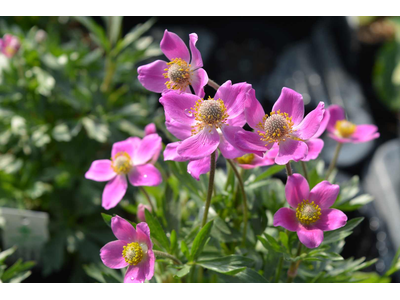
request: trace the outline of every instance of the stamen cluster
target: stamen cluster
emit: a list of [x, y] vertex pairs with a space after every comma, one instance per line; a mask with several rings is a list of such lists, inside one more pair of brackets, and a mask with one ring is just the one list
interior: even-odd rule
[[116, 173], [119, 174], [128, 174], [130, 171], [132, 167], [131, 157], [130, 157], [128, 153], [124, 152], [119, 152], [112, 158], [112, 162], [111, 166]]
[[142, 259], [144, 255], [143, 256], [143, 251], [140, 245], [136, 242], [132, 242], [123, 247], [123, 250], [122, 254], [126, 262], [130, 264], [131, 265], [137, 265]]
[[338, 120], [335, 125], [335, 128], [339, 135], [342, 137], [346, 138], [350, 136], [354, 133], [356, 129], [356, 125], [346, 120]]
[[170, 67], [164, 69], [167, 73], [163, 73], [164, 78], [170, 78], [165, 84], [168, 89], [171, 89], [184, 91], [187, 87], [187, 86], [191, 84], [191, 79], [190, 81], [192, 70], [191, 65], [185, 61], [179, 58], [176, 58], [166, 64]]
[[300, 223], [304, 224], [305, 225], [309, 225], [314, 223], [318, 220], [320, 219], [321, 212], [321, 208], [312, 201], [310, 204], [309, 200], [303, 200], [298, 206], [296, 209], [296, 217]]
[[[266, 114], [263, 119], [263, 123], [259, 122], [259, 127], [265, 131], [265, 132], [258, 131], [258, 133], [261, 137], [261, 140], [266, 142], [266, 145], [270, 143], [275, 143], [275, 142], [279, 144], [280, 141], [285, 141], [288, 136], [294, 131], [293, 128], [294, 124], [291, 117], [286, 113], [281, 113], [279, 109], [277, 112], [271, 111], [270, 115]], [[292, 136], [289, 137], [292, 139], [299, 139]]]
[[252, 153], [248, 153], [250, 154], [246, 154], [240, 157], [239, 157], [236, 159], [239, 164], [251, 164], [254, 159], [254, 154]]

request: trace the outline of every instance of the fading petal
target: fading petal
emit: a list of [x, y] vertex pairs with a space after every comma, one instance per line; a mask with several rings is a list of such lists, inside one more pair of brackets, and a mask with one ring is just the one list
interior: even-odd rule
[[252, 87], [249, 92], [245, 104], [245, 116], [248, 124], [254, 129], [260, 129], [259, 124], [263, 122], [263, 117], [265, 116], [265, 112], [262, 106], [258, 100], [256, 98], [255, 91]]
[[235, 136], [236, 133], [241, 129], [240, 127], [230, 126], [225, 126], [221, 128], [223, 135], [220, 136], [220, 143], [219, 148], [223, 156], [228, 159], [231, 159], [243, 156], [243, 155], [247, 153], [243, 151], [236, 147]]
[[219, 133], [213, 128], [210, 133], [209, 128], [205, 128], [195, 135], [185, 140], [178, 146], [177, 151], [179, 155], [192, 159], [199, 159], [212, 154], [217, 148], [220, 142]]
[[167, 31], [169, 30], [165, 30], [164, 35], [162, 41], [161, 39], [160, 47], [162, 51], [169, 60], [172, 60], [176, 58], [180, 58], [189, 63], [190, 59], [190, 56], [189, 51], [187, 47], [183, 41], [177, 34], [170, 32]]
[[264, 153], [270, 149], [273, 145], [272, 143], [267, 146], [266, 146], [264, 141], [262, 141], [259, 134], [253, 132], [247, 131], [246, 131], [242, 129], [238, 131], [235, 135], [235, 145], [241, 150], [247, 153], [253, 153], [261, 157], [263, 157]]
[[[188, 165], [187, 167], [187, 171], [191, 176], [197, 180], [199, 180], [200, 175], [208, 173], [210, 170], [211, 156], [208, 156], [201, 159], [195, 160], [191, 160]], [[216, 156], [215, 161], [217, 161], [218, 157], [218, 152], [216, 152]]]
[[279, 150], [278, 154], [275, 159], [275, 163], [281, 165], [287, 164], [290, 160], [298, 161], [307, 156], [308, 150], [306, 143], [302, 141], [292, 140], [294, 139], [287, 138], [286, 141], [281, 141], [279, 145]]
[[331, 105], [328, 107], [329, 115], [330, 113], [330, 118], [328, 123], [327, 128], [328, 131], [333, 133], [335, 130], [335, 125], [337, 121], [346, 119], [345, 118], [345, 112], [343, 108], [338, 105]]
[[146, 271], [144, 267], [143, 268], [143, 263], [140, 264], [135, 266], [130, 264], [125, 275], [124, 279], [124, 283], [142, 283], [145, 281], [146, 277], [145, 271]]
[[228, 119], [233, 119], [240, 115], [244, 112], [244, 105], [247, 98], [247, 93], [251, 90], [251, 85], [244, 82], [243, 83], [239, 83], [232, 85], [232, 83], [230, 80], [221, 85], [217, 91], [215, 95], [214, 99], [222, 99], [226, 108], [226, 112], [229, 116]]
[[111, 160], [103, 159], [105, 160], [99, 160], [93, 161], [89, 169], [85, 174], [85, 178], [88, 179], [100, 182], [112, 180], [117, 174], [114, 171], [111, 166]]
[[138, 79], [141, 84], [148, 90], [156, 93], [160, 93], [167, 89], [165, 83], [169, 80], [164, 77], [163, 73], [166, 73], [165, 69], [169, 67], [166, 62], [161, 60], [157, 60], [147, 65], [140, 66], [137, 71], [138, 71]]
[[127, 180], [125, 175], [117, 175], [116, 177], [107, 183], [103, 192], [102, 197], [102, 206], [107, 210], [112, 208], [116, 206], [121, 200], [125, 194], [128, 186]]
[[165, 149], [163, 154], [164, 156], [164, 161], [170, 160], [175, 161], [181, 162], [186, 161], [189, 159], [181, 156], [177, 153], [177, 149], [178, 147], [182, 142], [178, 141], [180, 142], [176, 142], [168, 144], [167, 145]]
[[323, 102], [320, 102], [317, 107], [317, 108], [312, 111], [303, 119], [299, 125], [294, 128], [295, 131], [296, 129], [295, 135], [299, 138], [303, 140], [306, 140], [312, 137], [318, 130], [321, 124], [322, 119], [325, 111]]
[[305, 142], [307, 144], [308, 150], [308, 154], [301, 160], [303, 161], [307, 161], [316, 159], [319, 155], [323, 148], [324, 144], [323, 140], [318, 138], [314, 138], [316, 139], [312, 139]]
[[194, 113], [190, 111], [195, 105], [199, 97], [195, 95], [186, 93], [181, 94], [174, 91], [170, 91], [164, 94], [163, 94], [159, 101], [163, 106], [166, 114], [170, 118], [175, 120], [183, 124], [191, 126], [195, 122], [195, 118]]
[[363, 125], [357, 125], [356, 130], [350, 138], [356, 143], [366, 142], [374, 139], [379, 137], [381, 135], [380, 134], [376, 132], [378, 131], [378, 127], [374, 125], [370, 124], [367, 124]]
[[196, 69], [203, 67], [203, 63], [200, 51], [197, 49], [196, 44], [196, 43], [198, 39], [198, 35], [195, 33], [193, 33], [189, 35], [189, 44], [192, 57], [190, 63], [193, 68]]
[[134, 166], [134, 167], [130, 173], [128, 175], [129, 180], [132, 185], [135, 186], [155, 186], [159, 185], [162, 181], [162, 177], [160, 172], [156, 167], [151, 164], [145, 164], [143, 165]]
[[339, 185], [333, 184], [325, 180], [316, 185], [310, 192], [309, 199], [310, 201], [314, 201], [317, 205], [319, 205], [321, 209], [325, 209], [331, 207], [334, 203], [340, 191], [340, 189]]
[[296, 208], [297, 208], [298, 204], [305, 200], [309, 199], [309, 195], [310, 191], [308, 182], [307, 181], [302, 175], [298, 174], [294, 174], [290, 176], [288, 176], [287, 182], [285, 188], [285, 195], [288, 202], [291, 207]]
[[342, 227], [346, 224], [347, 220], [347, 216], [341, 211], [336, 209], [326, 209], [321, 211], [321, 215], [320, 218], [314, 225], [315, 228], [318, 228], [324, 231], [329, 231], [337, 229]]
[[154, 133], [155, 134], [146, 135], [141, 141], [133, 156], [133, 164], [136, 165], [142, 165], [147, 163], [156, 155], [160, 152], [162, 145], [162, 140], [160, 136], [158, 134]]
[[323, 118], [321, 122], [321, 124], [319, 128], [312, 138], [316, 138], [320, 137], [323, 134], [327, 127], [328, 123], [330, 119], [330, 114], [328, 109], [325, 109], [324, 112]]
[[196, 95], [201, 98], [204, 98], [205, 93], [204, 90], [204, 86], [207, 85], [208, 81], [208, 76], [205, 70], [201, 68], [193, 72], [193, 74], [191, 78], [191, 85]]
[[293, 232], [297, 231], [299, 227], [299, 223], [297, 219], [296, 218], [296, 212], [289, 208], [287, 208], [283, 207], [285, 208], [280, 208], [275, 214], [273, 219], [273, 223], [274, 227], [281, 226], [288, 230]]
[[112, 149], [112, 158], [114, 158], [116, 154], [121, 152], [125, 152], [132, 158], [134, 154], [134, 144], [129, 140], [125, 140], [123, 141], [117, 142], [113, 144]]
[[300, 123], [304, 116], [304, 104], [302, 95], [291, 89], [284, 87], [281, 92], [281, 94], [271, 110], [275, 112], [279, 110], [282, 113], [286, 112], [291, 117], [293, 122], [295, 126]]
[[308, 228], [301, 226], [300, 225], [300, 229], [297, 232], [298, 237], [301, 243], [302, 243], [308, 248], [316, 248], [322, 243], [323, 239], [323, 231], [317, 228]]
[[124, 241], [129, 243], [134, 242], [135, 242], [137, 238], [137, 234], [135, 228], [126, 220], [118, 216], [116, 216], [111, 219], [111, 227], [114, 234], [117, 238], [119, 240]]
[[100, 257], [103, 263], [108, 267], [112, 269], [120, 269], [126, 267], [128, 264], [125, 260], [122, 254], [123, 250], [123, 247], [127, 245], [127, 241], [117, 240], [108, 243], [100, 249]]

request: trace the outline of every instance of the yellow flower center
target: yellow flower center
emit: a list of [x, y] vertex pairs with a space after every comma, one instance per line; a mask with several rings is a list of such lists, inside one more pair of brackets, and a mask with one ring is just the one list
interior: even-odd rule
[[147, 245], [143, 243], [140, 244], [136, 242], [132, 242], [125, 246], [123, 246], [123, 250], [122, 255], [124, 257], [125, 261], [131, 265], [136, 265], [141, 262], [144, 256], [147, 252]]
[[219, 129], [223, 124], [225, 124], [229, 116], [226, 112], [226, 108], [223, 101], [220, 99], [216, 100], [209, 97], [209, 100], [198, 99], [194, 107], [187, 113], [191, 114], [194, 113], [197, 123], [192, 127], [192, 135], [197, 133], [208, 126], [210, 133], [213, 128]]
[[356, 125], [346, 120], [340, 120], [336, 122], [335, 127], [336, 131], [340, 136], [345, 138], [349, 137], [354, 133], [356, 129]]
[[246, 154], [241, 157], [239, 157], [236, 159], [239, 164], [251, 164], [251, 163], [254, 159], [254, 154], [250, 153], [251, 154]]
[[303, 200], [298, 206], [296, 209], [296, 217], [300, 223], [304, 224], [305, 225], [309, 225], [314, 223], [318, 220], [320, 219], [321, 212], [321, 208], [312, 201], [313, 202], [309, 203], [309, 200]]
[[132, 167], [131, 157], [125, 152], [118, 152], [112, 159], [112, 165], [111, 165], [114, 171], [118, 174], [128, 174], [130, 171]]
[[12, 47], [8, 46], [5, 48], [5, 52], [10, 55], [14, 55], [16, 53], [16, 49]]
[[190, 64], [183, 60], [179, 58], [174, 58], [171, 62], [167, 63], [168, 67], [165, 69], [166, 73], [163, 74], [165, 78], [169, 79], [165, 84], [168, 89], [171, 89], [184, 91], [187, 87], [187, 86], [191, 84], [191, 80], [192, 69]]
[[289, 117], [287, 113], [281, 113], [279, 109], [277, 112], [273, 111], [269, 114], [265, 115], [263, 119], [263, 123], [260, 122], [258, 125], [261, 130], [262, 128], [265, 132], [258, 131], [258, 133], [261, 137], [261, 140], [266, 142], [266, 146], [270, 143], [278, 143], [282, 141], [285, 141], [287, 137], [297, 140], [302, 140], [291, 135], [295, 130], [293, 130], [294, 124], [291, 117]]

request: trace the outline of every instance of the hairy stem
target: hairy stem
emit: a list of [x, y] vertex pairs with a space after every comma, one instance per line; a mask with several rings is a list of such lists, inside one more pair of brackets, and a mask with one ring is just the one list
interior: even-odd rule
[[154, 211], [155, 213], [155, 207], [154, 207], [150, 197], [146, 190], [141, 186], [139, 186], [140, 191], [143, 193], [145, 197], [148, 201], [151, 207], [153, 213]]
[[[292, 283], [297, 275], [297, 271], [300, 264], [301, 260], [299, 260], [295, 262], [292, 262], [289, 268], [288, 273], [287, 283]], [[296, 257], [300, 256], [302, 248], [302, 244], [299, 240], [299, 242], [297, 250]]]
[[211, 202], [212, 194], [213, 193], [214, 179], [216, 166], [216, 162], [215, 160], [216, 156], [216, 152], [211, 153], [210, 169], [209, 182], [207, 196], [203, 218], [201, 228], [202, 226], [203, 228], [207, 221], [208, 213]]
[[343, 144], [339, 142], [338, 141], [335, 151], [334, 156], [331, 162], [325, 177], [326, 181], [327, 180], [332, 172], [336, 165], [337, 160], [342, 146]]
[[220, 86], [221, 85], [219, 85], [214, 81], [210, 79], [208, 79], [208, 83], [207, 83], [208, 85], [216, 90], [218, 90]]
[[178, 265], [182, 265], [182, 263], [179, 259], [172, 255], [165, 252], [160, 251], [156, 250], [153, 250], [153, 252], [156, 256], [161, 257], [167, 258], [171, 259], [174, 263]]

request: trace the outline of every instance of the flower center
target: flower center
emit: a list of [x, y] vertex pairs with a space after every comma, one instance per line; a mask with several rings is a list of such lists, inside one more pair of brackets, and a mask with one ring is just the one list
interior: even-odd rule
[[5, 48], [5, 52], [10, 55], [14, 55], [16, 53], [16, 49], [10, 46], [8, 46]]
[[342, 137], [346, 138], [350, 136], [354, 133], [356, 129], [356, 125], [346, 120], [340, 120], [336, 122], [335, 127], [336, 130], [338, 134]]
[[250, 153], [248, 154], [246, 154], [241, 157], [239, 157], [236, 159], [239, 164], [251, 164], [251, 162], [252, 162], [254, 158], [254, 154]]
[[169, 90], [170, 89], [179, 90], [184, 91], [191, 82], [190, 80], [192, 71], [190, 64], [180, 58], [176, 58], [167, 64], [169, 67], [164, 70], [168, 72], [163, 74], [165, 78], [170, 79], [165, 84]]
[[136, 242], [132, 242], [123, 247], [122, 257], [123, 256], [125, 260], [125, 261], [131, 265], [136, 265], [141, 262], [148, 249], [146, 244], [142, 243], [140, 244]]
[[263, 125], [260, 121], [259, 127], [265, 131], [265, 133], [258, 130], [258, 134], [261, 136], [261, 140], [265, 141], [267, 144], [276, 142], [279, 144], [280, 141], [285, 141], [287, 137], [299, 140], [299, 139], [295, 137], [290, 135], [294, 130], [292, 129], [294, 124], [291, 117], [289, 117], [287, 113], [281, 113], [279, 109], [277, 112], [271, 112], [269, 116], [265, 115], [263, 119]]
[[321, 212], [321, 208], [312, 201], [313, 202], [309, 203], [309, 200], [303, 200], [298, 206], [296, 209], [296, 217], [300, 223], [304, 224], [305, 225], [309, 225], [314, 223], [318, 220], [320, 219]]
[[114, 157], [112, 160], [112, 167], [114, 171], [118, 174], [128, 174], [130, 171], [132, 167], [131, 158], [126, 152], [118, 152]]
[[223, 101], [220, 99], [216, 100], [212, 98], [207, 99], [209, 100], [198, 99], [194, 107], [188, 113], [192, 114], [194, 110], [195, 120], [197, 121], [196, 125], [192, 126], [192, 135], [196, 134], [204, 128], [209, 127], [210, 133], [213, 127], [217, 129], [221, 127], [225, 124], [229, 116], [226, 112], [226, 108]]

